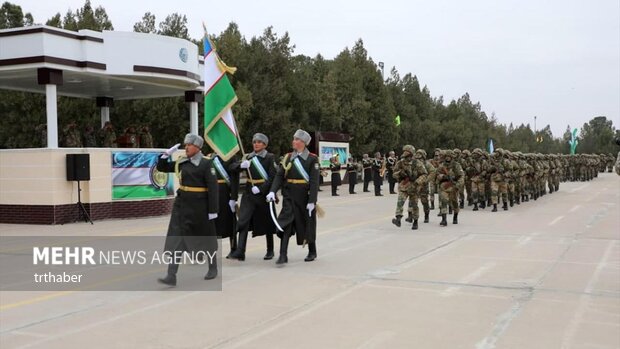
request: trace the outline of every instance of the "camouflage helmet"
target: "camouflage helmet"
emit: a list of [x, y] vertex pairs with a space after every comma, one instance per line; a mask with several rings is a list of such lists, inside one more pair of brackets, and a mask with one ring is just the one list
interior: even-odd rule
[[446, 157], [450, 157], [452, 159], [456, 158], [455, 157], [455, 152], [452, 150], [448, 149], [443, 151], [443, 156]]
[[426, 159], [427, 154], [425, 150], [423, 149], [417, 149], [416, 152], [416, 158]]
[[467, 149], [463, 150], [462, 153], [463, 157], [467, 157], [471, 156], [471, 152]]
[[415, 151], [415, 147], [411, 145], [404, 145], [402, 149], [403, 152], [408, 152], [412, 155], [414, 155], [416, 150]]
[[484, 155], [482, 149], [480, 148], [476, 148], [472, 151], [472, 155], [477, 155], [481, 156]]
[[504, 150], [502, 148], [498, 148], [494, 150], [494, 154], [495, 153], [499, 155], [504, 155]]

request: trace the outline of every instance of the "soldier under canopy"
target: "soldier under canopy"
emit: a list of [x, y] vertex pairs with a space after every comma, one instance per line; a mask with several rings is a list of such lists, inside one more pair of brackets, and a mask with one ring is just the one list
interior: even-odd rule
[[298, 130], [294, 133], [292, 145], [294, 151], [287, 154], [284, 158], [271, 187], [271, 191], [267, 196], [267, 200], [271, 202], [275, 201], [275, 194], [282, 187], [283, 202], [282, 209], [277, 220], [282, 231], [278, 231], [278, 235], [281, 239], [280, 254], [277, 264], [283, 264], [288, 262], [287, 252], [289, 239], [292, 235], [296, 235], [296, 240], [298, 245], [308, 244], [309, 251], [305, 261], [309, 262], [314, 260], [317, 256], [316, 245], [316, 206], [318, 195], [319, 175], [320, 167], [318, 157], [308, 151], [307, 146], [312, 139], [306, 131]]
[[[169, 161], [169, 157], [178, 149], [179, 143], [160, 156], [157, 165], [157, 170], [163, 172], [175, 172], [179, 180], [179, 188], [173, 206], [164, 249], [167, 252], [173, 253], [181, 251], [197, 254], [201, 252], [214, 255], [217, 250], [216, 231], [214, 221], [218, 216], [218, 187], [216, 173], [211, 160], [203, 156], [201, 149], [204, 143], [203, 138], [195, 134], [186, 134], [184, 141], [186, 156], [180, 158], [176, 161]], [[158, 279], [159, 282], [172, 286], [176, 285], [176, 276], [179, 265], [173, 262], [168, 265], [168, 271], [166, 277]], [[205, 276], [206, 280], [215, 278], [217, 274], [216, 258], [213, 258], [209, 264], [209, 270]]]

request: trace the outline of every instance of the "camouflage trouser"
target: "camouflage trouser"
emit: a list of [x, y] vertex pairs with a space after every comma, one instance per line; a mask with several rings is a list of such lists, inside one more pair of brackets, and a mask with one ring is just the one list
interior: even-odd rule
[[454, 213], [459, 213], [459, 206], [458, 202], [459, 192], [458, 188], [456, 186], [452, 186], [446, 189], [440, 189], [439, 195], [440, 211], [441, 214], [448, 214], [448, 204], [452, 208]]
[[460, 201], [463, 202], [465, 197], [465, 188], [464, 184], [458, 185], [457, 183], [458, 192], [459, 190], [458, 196]]
[[419, 219], [419, 209], [418, 205], [419, 195], [417, 190], [412, 189], [405, 191], [399, 190], [396, 211], [395, 216], [403, 216], [403, 208], [404, 204], [407, 199], [409, 200], [409, 206], [411, 210], [414, 219]]
[[514, 181], [515, 191], [515, 197], [516, 199], [520, 199], [520, 197], [523, 191], [522, 186], [522, 178], [521, 176], [517, 176]]
[[468, 177], [466, 177], [465, 184], [465, 190], [468, 201], [472, 199], [473, 195], [472, 194], [472, 184], [473, 186], [471, 179]]
[[[426, 213], [430, 212], [430, 204], [429, 197], [430, 191], [428, 183], [419, 190], [418, 196], [423, 208], [423, 211]], [[409, 200], [408, 209], [408, 213], [416, 218], [418, 217], [413, 214], [414, 208], [412, 200]]]
[[477, 176], [476, 177], [472, 177], [471, 186], [471, 192], [473, 200], [474, 203], [478, 203], [483, 202], [486, 200], [485, 195], [485, 181], [481, 178]]
[[506, 182], [508, 197], [510, 201], [513, 201], [515, 197], [516, 193], [515, 192], [515, 183], [513, 179], [508, 179]]
[[521, 195], [529, 195], [529, 180], [527, 179], [528, 178], [524, 176], [520, 178], [520, 189]]
[[507, 181], [491, 181], [491, 194], [492, 204], [497, 204], [498, 202], [499, 195], [501, 195], [502, 199], [503, 202], [507, 202], [508, 198], [508, 186], [506, 182]]

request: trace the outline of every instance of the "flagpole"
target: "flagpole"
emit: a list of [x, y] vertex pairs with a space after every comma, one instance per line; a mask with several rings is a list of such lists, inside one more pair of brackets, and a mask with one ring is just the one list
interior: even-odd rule
[[[232, 119], [235, 127], [236, 132], [236, 136], [239, 147], [242, 154], [242, 159], [246, 157], [246, 154], [243, 147], [242, 141], [240, 137], [240, 131], [238, 127], [236, 121], [236, 117], [235, 119], [234, 115], [231, 110]], [[251, 172], [249, 168], [248, 167], [247, 172], [247, 173], [249, 177], [252, 182], [254, 181]]]

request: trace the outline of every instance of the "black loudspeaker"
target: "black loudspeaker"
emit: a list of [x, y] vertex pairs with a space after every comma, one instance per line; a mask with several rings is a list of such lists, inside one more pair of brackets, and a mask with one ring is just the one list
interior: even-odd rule
[[66, 174], [67, 181], [90, 181], [90, 159], [89, 154], [66, 154]]

